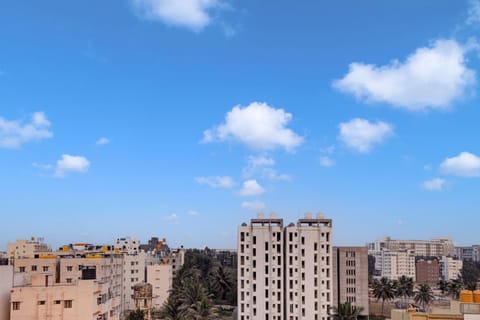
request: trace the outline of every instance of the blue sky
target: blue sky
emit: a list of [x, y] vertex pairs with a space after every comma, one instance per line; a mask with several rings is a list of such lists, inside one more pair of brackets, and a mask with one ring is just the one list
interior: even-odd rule
[[135, 236], [145, 241], [151, 236], [166, 237], [172, 246], [235, 248], [237, 226], [255, 216], [257, 211], [275, 212], [288, 223], [302, 217], [304, 213], [321, 211], [334, 220], [334, 242], [339, 245], [360, 245], [384, 236], [424, 239], [448, 235], [461, 245], [477, 244], [478, 206], [480, 167], [478, 94], [480, 1], [327, 1], [139, 0], [74, 1], [49, 0], [38, 2], [0, 1], [0, 214], [4, 226], [0, 235], [0, 249], [13, 240], [41, 235], [53, 246], [75, 242], [108, 243], [121, 236]]

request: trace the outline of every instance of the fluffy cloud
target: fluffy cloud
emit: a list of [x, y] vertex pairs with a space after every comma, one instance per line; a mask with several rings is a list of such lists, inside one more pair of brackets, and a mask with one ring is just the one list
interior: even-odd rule
[[80, 156], [76, 156], [65, 154], [63, 154], [61, 159], [57, 161], [55, 176], [58, 177], [64, 177], [67, 173], [71, 172], [75, 172], [84, 173], [88, 171], [90, 163], [85, 157]]
[[247, 167], [243, 168], [242, 173], [244, 178], [249, 178], [256, 175], [273, 180], [285, 181], [292, 180], [290, 176], [286, 174], [278, 174], [276, 170], [271, 167], [275, 165], [275, 160], [272, 158], [264, 156], [249, 156]]
[[169, 223], [172, 224], [178, 224], [179, 220], [177, 215], [176, 213], [172, 213], [172, 214], [166, 216], [165, 215], [163, 219]]
[[257, 181], [252, 179], [252, 180], [245, 180], [240, 191], [240, 195], [245, 196], [254, 196], [259, 195], [265, 192], [265, 189], [259, 185]]
[[205, 27], [210, 23], [212, 19], [210, 13], [212, 9], [222, 7], [220, 0], [132, 0], [134, 7], [142, 18], [153, 20], [157, 20], [162, 22], [167, 25], [185, 27], [197, 32], [201, 31]]
[[330, 167], [334, 165], [334, 162], [330, 157], [326, 156], [321, 156], [320, 159], [320, 165], [324, 167]]
[[480, 1], [478, 0], [470, 0], [469, 3], [468, 16], [466, 22], [467, 25], [475, 24], [480, 22]]
[[105, 137], [103, 137], [99, 138], [96, 142], [96, 145], [105, 145], [111, 142], [110, 141], [109, 139]]
[[467, 89], [475, 83], [475, 72], [467, 67], [465, 55], [468, 48], [462, 46], [453, 40], [438, 40], [430, 47], [423, 47], [418, 49], [403, 62], [394, 61], [388, 65], [380, 66], [361, 63], [352, 63], [349, 67], [349, 71], [342, 79], [334, 81], [334, 87], [344, 92], [352, 94], [359, 99], [363, 99], [369, 102], [384, 102], [402, 108], [414, 111], [424, 110], [429, 108], [436, 109], [443, 109], [448, 107], [454, 100], [462, 97]]
[[253, 211], [258, 211], [262, 210], [266, 207], [265, 203], [264, 203], [260, 201], [257, 200], [253, 201], [245, 201], [241, 203], [241, 207], [248, 210]]
[[43, 112], [37, 112], [32, 115], [30, 123], [22, 123], [21, 121], [9, 120], [0, 117], [0, 148], [18, 148], [23, 144], [32, 141], [39, 141], [43, 139], [51, 138], [53, 134], [49, 129], [50, 123]]
[[356, 118], [347, 122], [339, 124], [340, 133], [338, 138], [347, 145], [347, 146], [360, 152], [369, 152], [373, 146], [380, 143], [393, 133], [393, 127], [389, 124], [384, 122], [378, 121], [374, 123], [364, 119]]
[[278, 148], [283, 148], [288, 151], [292, 151], [303, 142], [303, 138], [285, 126], [293, 119], [291, 114], [286, 112], [282, 109], [276, 109], [265, 103], [254, 102], [245, 107], [236, 106], [226, 115], [225, 122], [214, 128], [204, 132], [203, 142], [207, 143], [217, 141], [221, 141], [232, 140], [241, 142], [253, 149], [266, 151]]
[[187, 213], [192, 216], [196, 216], [200, 215], [200, 212], [199, 212], [195, 210], [191, 210]]
[[480, 176], [480, 157], [468, 152], [462, 152], [457, 156], [450, 158], [445, 159], [440, 165], [440, 169], [442, 173], [447, 174], [466, 177], [475, 177]]
[[439, 191], [443, 189], [446, 183], [447, 182], [443, 179], [439, 178], [433, 178], [433, 179], [425, 181], [422, 185], [424, 189], [431, 191]]
[[196, 177], [195, 180], [198, 183], [202, 185], [207, 185], [213, 188], [226, 188], [224, 189], [232, 188], [234, 185], [234, 181], [231, 177], [227, 176], [211, 176], [207, 177]]

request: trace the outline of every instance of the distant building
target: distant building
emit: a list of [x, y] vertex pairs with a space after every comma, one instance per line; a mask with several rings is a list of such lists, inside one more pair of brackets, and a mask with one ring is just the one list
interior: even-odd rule
[[223, 267], [227, 267], [236, 269], [237, 267], [237, 251], [235, 250], [214, 250], [214, 257]]
[[457, 279], [460, 276], [462, 267], [463, 267], [463, 261], [450, 257], [443, 256], [440, 260], [440, 268], [442, 279], [446, 281]]
[[10, 260], [14, 259], [23, 258], [33, 258], [38, 257], [39, 254], [43, 252], [50, 252], [51, 248], [47, 244], [43, 243], [42, 239], [35, 240], [33, 237], [32, 240], [18, 240], [14, 243], [7, 243], [7, 255]]
[[140, 243], [141, 242], [137, 239], [129, 237], [122, 237], [124, 238], [120, 238], [116, 239], [115, 243], [114, 248], [119, 250], [123, 253], [125, 253], [129, 255], [134, 255], [139, 253], [140, 249], [139, 250]]
[[433, 258], [429, 259], [420, 259], [416, 261], [416, 284], [427, 284], [430, 286], [436, 286], [440, 278], [440, 266], [439, 262], [437, 258]]
[[395, 240], [387, 237], [382, 240], [376, 241], [368, 244], [369, 254], [376, 254], [374, 253], [386, 249], [391, 251], [406, 250], [412, 250], [416, 256], [427, 257], [453, 256], [455, 251], [454, 247], [453, 240], [449, 238], [437, 238], [429, 240]]
[[459, 247], [455, 247], [455, 257], [456, 257], [461, 260], [466, 261], [476, 262], [480, 262], [480, 245], [471, 245], [473, 246]]
[[389, 279], [395, 280], [402, 276], [404, 276], [415, 279], [416, 276], [415, 271], [415, 259], [416, 257], [413, 249], [400, 249], [396, 251], [391, 250], [387, 249], [381, 249], [383, 250], [373, 252], [375, 259], [375, 266], [376, 272], [379, 276], [377, 277], [385, 277]]
[[368, 284], [368, 251], [367, 247], [333, 247], [333, 302], [332, 306], [338, 306], [339, 303], [349, 302], [356, 306], [363, 307], [362, 317], [368, 317], [369, 313]]

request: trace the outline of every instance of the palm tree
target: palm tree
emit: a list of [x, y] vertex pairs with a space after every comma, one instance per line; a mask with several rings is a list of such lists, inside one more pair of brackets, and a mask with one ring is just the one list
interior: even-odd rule
[[382, 316], [384, 312], [384, 305], [385, 301], [388, 301], [393, 299], [395, 295], [394, 287], [393, 286], [392, 281], [385, 277], [383, 277], [379, 280], [380, 281], [376, 280], [373, 282], [373, 292], [374, 296], [377, 300], [377, 301], [381, 299], [382, 301]]
[[136, 310], [131, 312], [130, 312], [127, 318], [127, 320], [144, 320], [144, 311], [140, 310]]
[[406, 275], [402, 275], [395, 283], [396, 283], [395, 290], [395, 295], [398, 297], [402, 298], [402, 305], [406, 307], [406, 300], [413, 295], [413, 279], [405, 276]]
[[427, 306], [433, 301], [434, 297], [433, 292], [429, 285], [425, 284], [421, 284], [415, 294], [414, 299], [416, 303], [421, 303], [425, 311]]
[[357, 307], [353, 305], [349, 302], [344, 302], [346, 303], [341, 303], [336, 307], [332, 307], [335, 319], [342, 320], [356, 320], [357, 318], [364, 309], [363, 307]]
[[228, 292], [232, 290], [233, 286], [233, 280], [231, 274], [221, 266], [217, 266], [210, 274], [210, 287], [213, 291], [216, 297], [221, 300], [225, 300]]
[[458, 299], [460, 294], [460, 292], [463, 288], [463, 281], [461, 277], [456, 278], [458, 279], [454, 279], [448, 282], [448, 291], [451, 296], [455, 299]]
[[448, 282], [444, 280], [440, 280], [437, 284], [438, 285], [438, 289], [441, 291], [442, 295], [445, 295], [446, 291], [447, 293], [449, 288], [448, 286]]
[[160, 311], [160, 315], [162, 319], [169, 320], [184, 320], [186, 319], [184, 311], [180, 310], [180, 305], [170, 297], [164, 302], [164, 303]]

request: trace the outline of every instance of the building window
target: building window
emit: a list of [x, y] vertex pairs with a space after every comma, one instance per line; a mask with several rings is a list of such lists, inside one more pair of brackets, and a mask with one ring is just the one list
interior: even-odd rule
[[12, 310], [20, 310], [20, 302], [12, 302]]
[[64, 303], [64, 308], [72, 308], [73, 301], [71, 300], [65, 300]]
[[67, 265], [66, 270], [70, 272], [73, 271], [73, 266], [68, 266]]
[[25, 268], [26, 270], [25, 266], [20, 266], [19, 268], [19, 272], [22, 272], [20, 273], [25, 272]]
[[32, 265], [31, 267], [31, 271], [37, 271], [37, 266], [36, 265]]
[[38, 300], [38, 305], [45, 305], [45, 300], [40, 300], [39, 302]]
[[55, 299], [54, 304], [57, 305], [61, 304], [61, 300], [56, 300]]
[[47, 272], [49, 269], [49, 267], [47, 266], [43, 266], [42, 270], [43, 268], [43, 272]]
[[68, 283], [72, 283], [72, 278], [67, 278], [66, 281]]

